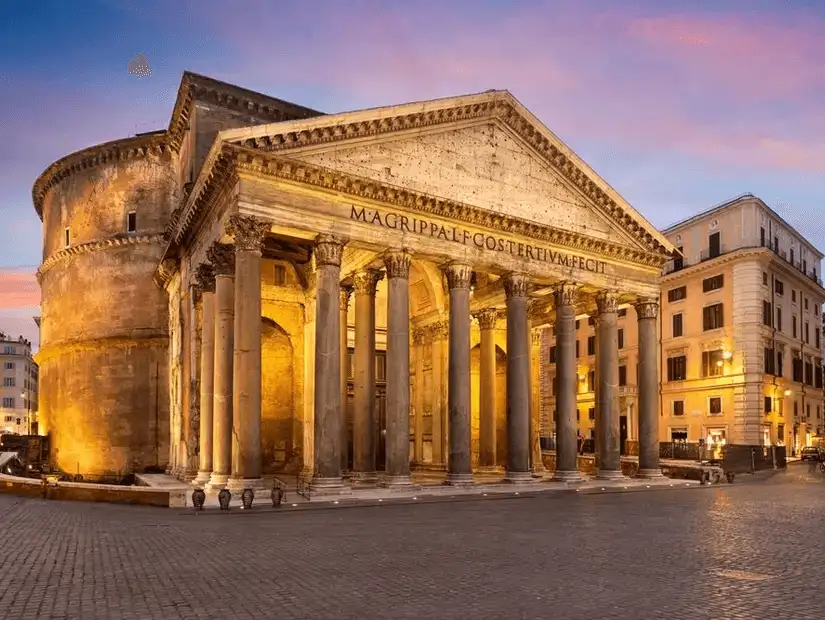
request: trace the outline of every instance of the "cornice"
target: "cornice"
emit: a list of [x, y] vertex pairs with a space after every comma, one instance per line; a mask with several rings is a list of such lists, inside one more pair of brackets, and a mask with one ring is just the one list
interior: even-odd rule
[[411, 130], [475, 119], [497, 119], [507, 126], [541, 156], [550, 166], [564, 177], [608, 217], [650, 251], [669, 258], [672, 254], [644, 225], [619, 205], [614, 199], [547, 137], [543, 131], [521, 113], [512, 102], [512, 96], [504, 91], [485, 101], [476, 101], [463, 105], [438, 109], [422, 110], [407, 114], [347, 122], [343, 120], [340, 124], [311, 127], [301, 130], [288, 125], [275, 129], [268, 135], [239, 140], [238, 145], [265, 152], [277, 152], [289, 149], [311, 147], [407, 130]]
[[153, 155], [158, 156], [171, 152], [169, 137], [166, 132], [157, 132], [108, 142], [90, 147], [68, 155], [54, 162], [38, 177], [33, 186], [32, 193], [33, 204], [38, 215], [42, 221], [42, 204], [47, 192], [60, 182], [78, 172], [113, 162], [133, 160]]
[[73, 353], [95, 351], [120, 349], [168, 347], [169, 337], [165, 335], [155, 335], [135, 338], [125, 337], [114, 337], [77, 341], [67, 341], [43, 347], [33, 356], [37, 364], [41, 365], [57, 357]]
[[156, 243], [162, 243], [164, 240], [164, 236], [160, 234], [152, 235], [136, 235], [116, 237], [93, 241], [68, 247], [53, 253], [45, 259], [37, 270], [36, 274], [38, 282], [46, 272], [60, 262], [73, 256], [95, 252], [128, 245], [138, 245]]
[[[385, 205], [391, 205], [411, 211], [417, 211], [440, 217], [506, 233], [528, 237], [562, 247], [590, 252], [615, 259], [648, 267], [660, 268], [668, 260], [667, 256], [632, 248], [512, 216], [492, 212], [459, 202], [436, 197], [404, 188], [344, 173], [316, 165], [275, 156], [277, 155], [244, 150], [237, 157], [236, 171], [296, 182], [316, 187]], [[196, 215], [194, 208], [189, 215], [189, 222]], [[227, 149], [238, 149], [241, 147], [227, 147]], [[179, 229], [180, 237], [184, 229]]]

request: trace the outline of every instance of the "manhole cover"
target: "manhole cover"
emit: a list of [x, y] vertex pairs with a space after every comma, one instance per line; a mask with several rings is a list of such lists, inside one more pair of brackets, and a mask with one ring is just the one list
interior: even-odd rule
[[745, 581], [764, 581], [773, 578], [773, 576], [765, 574], [739, 570], [718, 570], [714, 573], [720, 577], [736, 580]]

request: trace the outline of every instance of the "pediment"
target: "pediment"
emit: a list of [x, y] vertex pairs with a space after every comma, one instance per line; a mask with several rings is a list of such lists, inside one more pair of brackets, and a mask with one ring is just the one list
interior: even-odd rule
[[376, 140], [349, 145], [345, 141], [323, 150], [290, 153], [290, 158], [362, 178], [469, 205], [503, 215], [517, 218], [603, 240], [609, 240], [638, 249], [646, 249], [625, 229], [613, 222], [507, 127], [492, 120], [466, 127], [439, 127], [434, 130], [412, 134], [388, 135]]

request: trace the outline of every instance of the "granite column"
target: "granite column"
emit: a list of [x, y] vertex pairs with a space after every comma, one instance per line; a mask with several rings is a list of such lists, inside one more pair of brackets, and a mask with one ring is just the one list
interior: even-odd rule
[[598, 316], [597, 331], [598, 347], [596, 359], [597, 368], [599, 419], [597, 425], [599, 447], [598, 478], [603, 479], [622, 479], [620, 448], [619, 375], [618, 352], [618, 295], [611, 291], [600, 291], [596, 297]]
[[524, 274], [510, 273], [503, 277], [507, 308], [507, 373], [506, 377], [507, 389], [507, 463], [505, 481], [513, 483], [532, 482], [532, 474], [530, 466], [530, 368], [530, 352], [527, 299], [528, 279]]
[[196, 278], [201, 289], [202, 302], [202, 325], [200, 395], [199, 465], [197, 476], [193, 482], [197, 486], [203, 486], [209, 482], [213, 469], [213, 409], [214, 387], [215, 345], [215, 276], [214, 267], [207, 262], [199, 266], [196, 273]]
[[663, 476], [659, 462], [659, 388], [660, 384], [658, 354], [657, 322], [659, 303], [657, 299], [644, 298], [638, 300], [635, 305], [638, 323], [638, 341], [639, 351], [638, 374], [638, 429], [639, 463], [638, 476], [645, 478], [658, 478]]
[[341, 285], [340, 292], [340, 333], [341, 337], [340, 350], [340, 369], [342, 423], [341, 424], [341, 466], [342, 472], [349, 469], [349, 426], [347, 416], [347, 400], [348, 382], [347, 371], [348, 349], [348, 307], [352, 290], [352, 286]]
[[495, 330], [498, 318], [498, 311], [492, 307], [481, 311], [475, 315], [479, 325], [480, 331], [479, 422], [479, 466], [480, 470], [494, 471], [496, 467], [496, 421], [495, 417], [496, 399], [496, 357]]
[[554, 480], [565, 482], [578, 482], [583, 480], [578, 468], [577, 437], [577, 424], [576, 420], [578, 383], [576, 351], [575, 306], [578, 287], [569, 283], [559, 283], [554, 290], [554, 297], [556, 313], [556, 416], [556, 467]]

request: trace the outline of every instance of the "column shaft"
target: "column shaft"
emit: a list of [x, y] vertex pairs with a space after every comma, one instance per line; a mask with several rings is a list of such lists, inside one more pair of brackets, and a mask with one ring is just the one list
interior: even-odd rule
[[340, 293], [340, 370], [341, 398], [341, 468], [343, 472], [349, 469], [349, 428], [347, 416], [347, 390], [348, 380], [347, 376], [348, 342], [348, 307], [352, 288], [347, 286], [341, 286]]
[[214, 355], [213, 406], [213, 469], [208, 485], [209, 490], [223, 489], [226, 485], [231, 469], [233, 385], [234, 319], [234, 248], [230, 245], [215, 243], [208, 250], [209, 261], [214, 265], [216, 274]]
[[360, 484], [371, 484], [377, 481], [376, 471], [378, 422], [376, 413], [375, 344], [375, 297], [377, 284], [384, 275], [375, 269], [358, 272], [353, 278], [355, 287], [355, 342], [354, 365], [353, 458], [353, 478]]
[[599, 419], [597, 423], [597, 432], [599, 439], [599, 452], [598, 477], [606, 479], [622, 478], [620, 448], [620, 433], [618, 349], [618, 302], [616, 294], [611, 292], [602, 292], [597, 295], [597, 301], [599, 316], [597, 328], [598, 350], [596, 360], [598, 368], [598, 395]]
[[412, 483], [410, 472], [410, 422], [410, 336], [409, 281], [410, 255], [402, 251], [391, 251], [384, 258], [388, 280], [387, 337], [387, 390], [386, 413], [387, 428], [386, 441], [386, 475], [381, 484], [392, 487], [409, 487]]
[[232, 472], [228, 486], [236, 490], [247, 488], [263, 489], [262, 470], [261, 437], [262, 386], [261, 381], [261, 254], [264, 237], [271, 227], [270, 223], [252, 217], [235, 214], [230, 217], [226, 231], [235, 237], [235, 304], [233, 389]]
[[507, 421], [507, 467], [505, 480], [509, 482], [524, 482], [532, 480], [530, 465], [530, 362], [529, 357], [530, 353], [527, 302], [527, 277], [521, 274], [507, 274], [504, 279], [504, 286], [507, 298]]
[[447, 265], [446, 272], [449, 290], [449, 314], [448, 387], [449, 453], [447, 484], [458, 485], [472, 483], [470, 407], [471, 394], [470, 381], [470, 285], [472, 270], [469, 265], [457, 263]]
[[215, 281], [214, 268], [208, 264], [201, 264], [197, 273], [199, 284], [202, 289], [202, 333], [201, 356], [199, 458], [199, 470], [194, 484], [201, 486], [208, 483], [213, 469], [213, 423], [214, 375], [215, 349]]
[[343, 242], [329, 235], [319, 235], [315, 248], [317, 275], [316, 303], [314, 429], [314, 452], [315, 464], [313, 486], [316, 491], [327, 490], [337, 492], [342, 491], [340, 450], [342, 415], [341, 391], [340, 320], [340, 267], [343, 250]]
[[639, 364], [638, 411], [639, 476], [649, 478], [662, 477], [662, 472], [659, 463], [659, 367], [657, 351], [658, 340], [656, 331], [659, 306], [657, 299], [641, 299], [635, 305], [638, 321]]
[[480, 329], [480, 363], [479, 392], [480, 396], [479, 411], [479, 466], [483, 469], [496, 469], [496, 422], [495, 415], [496, 393], [496, 357], [495, 330], [497, 319], [497, 311], [493, 309], [486, 309], [476, 315]]
[[576, 351], [575, 306], [577, 287], [567, 283], [561, 283], [554, 291], [556, 314], [556, 417], [556, 469], [554, 477], [557, 481], [570, 482], [577, 482], [582, 480], [578, 467], [577, 440], [577, 424], [576, 420], [578, 384]]

